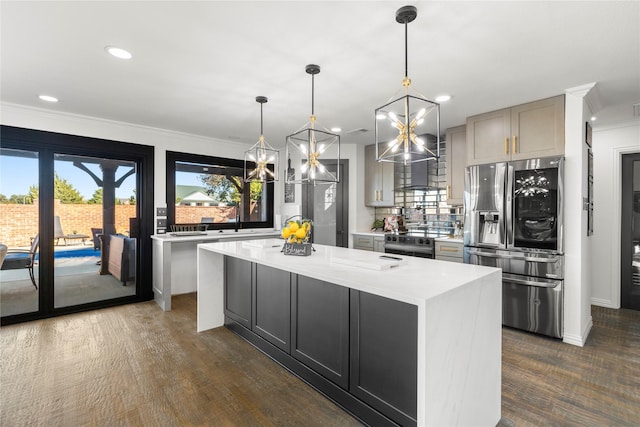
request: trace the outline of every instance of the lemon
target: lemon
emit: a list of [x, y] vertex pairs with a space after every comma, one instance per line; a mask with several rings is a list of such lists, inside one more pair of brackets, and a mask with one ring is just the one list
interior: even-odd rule
[[287, 227], [286, 227], [282, 229], [282, 233], [281, 234], [282, 238], [287, 239], [291, 234], [291, 230]]
[[299, 227], [299, 226], [296, 222], [292, 222], [289, 224], [289, 228], [291, 232], [292, 233], [296, 233], [298, 231]]
[[307, 230], [306, 229], [304, 226], [303, 228], [299, 228], [295, 233], [295, 237], [299, 239], [303, 239], [306, 235]]

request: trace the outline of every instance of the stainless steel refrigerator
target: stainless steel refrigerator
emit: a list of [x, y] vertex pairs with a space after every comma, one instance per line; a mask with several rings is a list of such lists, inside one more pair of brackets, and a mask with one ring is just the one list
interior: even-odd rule
[[564, 266], [563, 229], [563, 158], [541, 158], [521, 161], [471, 166], [466, 168], [464, 200], [465, 207], [464, 250], [465, 263], [497, 267], [503, 269], [503, 325], [560, 338], [563, 333], [563, 288]]

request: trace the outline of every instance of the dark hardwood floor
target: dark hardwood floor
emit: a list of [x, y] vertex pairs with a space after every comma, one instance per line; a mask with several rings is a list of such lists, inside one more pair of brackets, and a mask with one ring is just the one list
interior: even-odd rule
[[[172, 312], [162, 312], [153, 301], [3, 327], [0, 334], [0, 425], [5, 426], [276, 426], [340, 426], [361, 425], [356, 420], [241, 339], [224, 328], [195, 333], [196, 294], [174, 296]], [[503, 332], [503, 425], [638, 426], [640, 419], [640, 312], [593, 307], [594, 327], [585, 348], [579, 348], [554, 340], [509, 329]]]

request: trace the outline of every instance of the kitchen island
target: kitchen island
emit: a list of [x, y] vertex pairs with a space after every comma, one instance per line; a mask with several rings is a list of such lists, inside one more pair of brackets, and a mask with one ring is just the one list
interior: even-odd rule
[[309, 257], [285, 256], [280, 252], [282, 241], [275, 239], [256, 241], [207, 243], [198, 245], [198, 285], [197, 330], [201, 331], [225, 325], [367, 424], [374, 425], [497, 425], [501, 412], [501, 270], [411, 257], [382, 258], [379, 253], [314, 244], [316, 251]]
[[267, 238], [277, 237], [281, 232], [270, 229], [244, 229], [237, 232], [233, 230], [159, 234], [151, 236], [153, 257], [153, 283], [154, 299], [163, 311], [171, 311], [171, 295], [175, 294], [195, 292], [197, 287], [196, 278], [196, 247], [198, 243]]

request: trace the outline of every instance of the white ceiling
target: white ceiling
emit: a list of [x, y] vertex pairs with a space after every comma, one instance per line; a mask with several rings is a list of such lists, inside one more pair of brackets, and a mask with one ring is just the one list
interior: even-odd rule
[[[321, 72], [315, 79], [316, 116], [321, 127], [341, 126], [343, 143], [373, 143], [374, 110], [399, 91], [404, 71], [404, 27], [395, 21], [395, 10], [408, 3], [418, 7], [418, 18], [409, 25], [409, 73], [415, 89], [431, 99], [446, 92], [455, 97], [441, 107], [442, 129], [464, 123], [467, 116], [561, 94], [569, 88], [597, 81], [599, 124], [633, 120], [632, 104], [640, 102], [640, 2], [636, 1], [475, 1], [469, 2], [453, 1], [233, 1], [89, 1], [1, 2], [1, 102], [97, 117], [250, 144], [257, 142], [260, 120], [256, 95], [270, 98], [264, 109], [265, 138], [274, 146], [283, 148], [285, 136], [304, 126], [311, 111], [311, 77], [303, 71], [308, 63], [321, 65]], [[103, 50], [107, 44], [125, 48], [134, 54], [130, 61], [114, 59]], [[49, 104], [37, 99], [41, 93], [59, 97], [59, 103]], [[368, 132], [348, 132], [365, 128]]]

